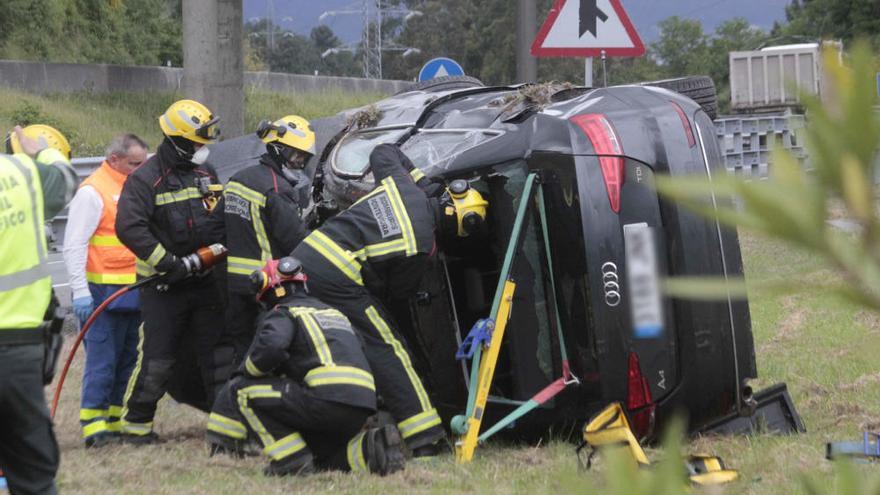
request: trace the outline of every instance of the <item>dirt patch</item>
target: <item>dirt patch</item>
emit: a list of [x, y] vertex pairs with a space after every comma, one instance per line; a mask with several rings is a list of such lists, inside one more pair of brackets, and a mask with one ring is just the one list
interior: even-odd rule
[[763, 353], [773, 349], [778, 345], [792, 340], [799, 337], [800, 331], [810, 314], [809, 310], [798, 304], [798, 296], [790, 295], [782, 298], [781, 303], [785, 314], [781, 321], [777, 327], [777, 332], [766, 342], [759, 346], [758, 353]]
[[880, 333], [880, 315], [875, 311], [865, 310], [861, 310], [856, 313], [854, 320], [857, 324], [861, 325], [871, 334], [875, 334]]
[[845, 384], [841, 384], [838, 388], [844, 391], [854, 390], [863, 388], [869, 385], [880, 383], [880, 372], [876, 373], [862, 375], [855, 380], [851, 383]]

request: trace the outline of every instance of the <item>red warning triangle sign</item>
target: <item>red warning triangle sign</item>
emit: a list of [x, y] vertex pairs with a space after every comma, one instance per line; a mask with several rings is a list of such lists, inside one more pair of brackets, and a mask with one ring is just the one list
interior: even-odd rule
[[587, 57], [600, 56], [604, 50], [606, 56], [636, 57], [644, 55], [645, 48], [635, 28], [618, 0], [557, 0], [531, 46], [531, 54], [537, 57]]

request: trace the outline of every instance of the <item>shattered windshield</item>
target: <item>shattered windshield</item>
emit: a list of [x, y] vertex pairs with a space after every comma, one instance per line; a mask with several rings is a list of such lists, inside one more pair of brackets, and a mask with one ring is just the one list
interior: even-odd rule
[[385, 143], [396, 142], [404, 133], [408, 132], [408, 128], [395, 128], [351, 133], [345, 136], [336, 148], [331, 160], [333, 168], [342, 175], [353, 177], [361, 177], [367, 169], [369, 164], [369, 155], [377, 145]]
[[406, 141], [401, 148], [417, 167], [426, 172], [434, 168], [445, 168], [457, 156], [464, 151], [499, 136], [501, 131], [491, 131], [479, 129], [465, 129], [447, 130], [423, 130]]

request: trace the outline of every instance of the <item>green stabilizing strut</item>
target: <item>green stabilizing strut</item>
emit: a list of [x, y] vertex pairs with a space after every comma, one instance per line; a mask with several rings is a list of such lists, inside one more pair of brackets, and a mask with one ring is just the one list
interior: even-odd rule
[[[532, 189], [537, 177], [537, 173], [531, 173], [527, 176], [507, 248], [493, 302], [490, 315], [492, 322], [496, 320], [505, 283], [508, 279], [519, 238], [521, 233], [526, 211], [532, 196]], [[481, 358], [481, 346], [476, 347], [471, 363], [470, 383], [466, 413], [466, 417], [472, 416], [477, 393], [479, 369]], [[460, 420], [457, 415], [451, 423], [453, 430], [460, 434], [464, 434], [455, 427], [464, 428], [466, 423]]]
[[543, 191], [543, 187], [540, 183], [537, 191], [538, 205], [542, 228], [544, 244], [546, 254], [547, 266], [554, 303], [553, 305], [557, 324], [557, 332], [560, 349], [560, 355], [563, 362], [568, 363], [566, 348], [563, 338], [562, 319], [561, 321], [557, 300], [557, 296], [550, 245], [547, 219]]

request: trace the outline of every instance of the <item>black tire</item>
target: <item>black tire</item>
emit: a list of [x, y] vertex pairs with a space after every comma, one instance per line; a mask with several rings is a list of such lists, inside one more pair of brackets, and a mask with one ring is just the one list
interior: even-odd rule
[[396, 94], [400, 94], [411, 91], [427, 91], [432, 92], [456, 89], [464, 89], [478, 87], [482, 87], [485, 85], [478, 79], [470, 76], [462, 75], [455, 76], [443, 76], [424, 81], [413, 83], [412, 85]]
[[640, 83], [643, 85], [647, 85], [660, 87], [674, 91], [690, 98], [700, 105], [710, 118], [714, 120], [717, 115], [717, 95], [713, 80], [707, 76], [690, 76], [686, 77]]

